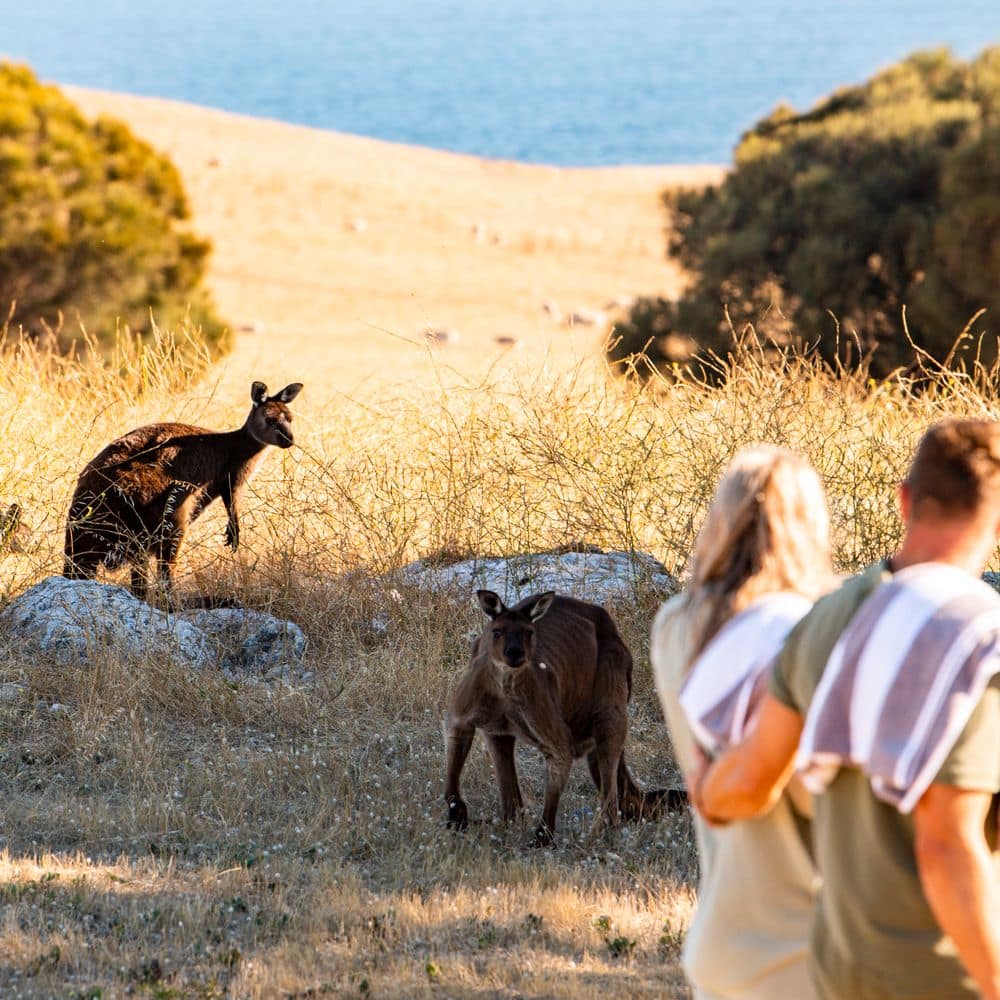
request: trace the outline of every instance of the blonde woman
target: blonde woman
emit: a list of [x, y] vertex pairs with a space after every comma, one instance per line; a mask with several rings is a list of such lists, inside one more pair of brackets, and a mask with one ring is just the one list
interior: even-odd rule
[[[651, 662], [678, 764], [686, 775], [696, 770], [703, 758], [739, 740], [753, 720], [754, 707], [766, 688], [767, 669], [788, 632], [833, 581], [830, 561], [828, 512], [819, 476], [805, 460], [782, 448], [759, 446], [738, 452], [720, 481], [695, 544], [690, 581], [684, 593], [663, 604], [651, 628]], [[793, 781], [776, 808], [764, 818], [711, 828], [696, 813], [695, 822], [701, 869], [697, 909], [685, 943], [683, 964], [697, 1000], [807, 1000], [815, 995], [807, 971], [809, 924], [818, 881], [809, 846], [809, 799]]]

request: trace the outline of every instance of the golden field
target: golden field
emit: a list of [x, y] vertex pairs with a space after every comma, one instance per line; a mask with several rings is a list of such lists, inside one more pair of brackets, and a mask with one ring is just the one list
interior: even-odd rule
[[[664, 264], [657, 194], [665, 183], [718, 177], [675, 170], [563, 171], [477, 161], [149, 101], [74, 91], [87, 111], [111, 110], [176, 159], [191, 191], [195, 226], [217, 245], [210, 281], [224, 316], [255, 326], [220, 365], [193, 379], [173, 364], [170, 332], [144, 350], [122, 342], [114, 374], [85, 357], [68, 363], [23, 347], [9, 351], [0, 370], [0, 499], [22, 503], [32, 533], [24, 551], [0, 556], [0, 584], [7, 599], [60, 567], [63, 519], [76, 472], [111, 437], [156, 418], [234, 427], [246, 413], [250, 380], [307, 383], [294, 411], [297, 447], [271, 455], [245, 497], [241, 551], [223, 548], [224, 516], [213, 507], [195, 527], [180, 560], [182, 588], [221, 590], [299, 622], [309, 638], [309, 687], [246, 685], [161, 662], [120, 662], [97, 649], [88, 670], [67, 670], [6, 648], [0, 682], [26, 689], [0, 702], [0, 760], [5, 802], [0, 837], [0, 994], [6, 997], [477, 997], [686, 996], [677, 958], [692, 905], [696, 865], [690, 821], [683, 814], [592, 839], [590, 779], [577, 772], [561, 805], [559, 846], [542, 852], [522, 849], [530, 828], [495, 824], [495, 798], [487, 757], [476, 747], [464, 774], [473, 827], [461, 837], [444, 831], [442, 707], [481, 619], [468, 594], [428, 596], [398, 584], [392, 573], [410, 559], [442, 553], [523, 553], [576, 541], [651, 552], [680, 575], [718, 474], [736, 447], [763, 439], [799, 448], [819, 466], [831, 495], [839, 565], [848, 570], [886, 552], [898, 535], [891, 495], [917, 436], [929, 420], [948, 412], [998, 413], [992, 380], [939, 376], [919, 394], [900, 381], [874, 386], [863, 375], [835, 377], [800, 358], [769, 367], [750, 348], [718, 389], [653, 379], [640, 387], [608, 380], [599, 362], [599, 330], [556, 324], [540, 307], [595, 308], [620, 295], [669, 291], [681, 278]], [[629, 757], [639, 782], [659, 785], [678, 780], [649, 676], [645, 637], [659, 597], [641, 587], [615, 611], [637, 660]], [[459, 330], [459, 341], [434, 351], [419, 337], [425, 324]], [[542, 769], [528, 750], [518, 760], [536, 810]], [[493, 337], [517, 335], [521, 346], [504, 352]]]
[[[565, 325], [572, 311], [600, 311], [620, 297], [674, 292], [682, 276], [665, 262], [659, 193], [670, 184], [701, 185], [722, 177], [719, 167], [562, 169], [480, 159], [249, 118], [171, 102], [68, 88], [68, 93], [90, 115], [105, 113], [121, 118], [180, 167], [192, 204], [195, 227], [215, 243], [209, 279], [222, 315], [238, 327], [252, 325], [257, 333], [240, 335], [232, 358], [221, 367], [227, 389], [243, 393], [254, 376], [272, 383], [304, 380], [315, 398], [376, 399], [400, 386], [419, 389], [436, 381], [440, 368], [454, 368], [474, 380], [495, 363], [565, 368], [600, 351], [603, 329]], [[421, 335], [427, 326], [456, 332], [459, 340], [431, 360]], [[514, 359], [496, 337], [515, 337]], [[543, 304], [553, 304], [563, 316], [551, 317]]]

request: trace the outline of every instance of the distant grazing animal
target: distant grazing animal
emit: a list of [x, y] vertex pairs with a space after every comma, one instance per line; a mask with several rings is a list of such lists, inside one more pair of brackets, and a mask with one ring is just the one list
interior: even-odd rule
[[243, 427], [223, 433], [178, 423], [159, 423], [138, 428], [109, 444], [82, 470], [73, 496], [66, 525], [64, 576], [75, 579], [95, 577], [100, 564], [111, 570], [130, 563], [133, 593], [144, 600], [148, 590], [148, 559], [155, 556], [158, 575], [170, 599], [173, 583], [173, 568], [187, 528], [215, 498], [221, 497], [229, 517], [224, 540], [235, 551], [239, 543], [238, 501], [240, 493], [258, 465], [268, 444], [288, 449], [293, 443], [289, 405], [303, 386], [294, 382], [270, 397], [263, 382], [254, 382], [251, 391], [252, 407]]
[[599, 819], [616, 826], [620, 816], [630, 820], [687, 804], [684, 792], [665, 789], [642, 792], [636, 785], [623, 759], [628, 727], [627, 708], [632, 686], [633, 659], [610, 614], [599, 606], [549, 592], [529, 597], [509, 609], [493, 591], [476, 591], [480, 607], [492, 622], [473, 644], [470, 665], [451, 698], [445, 721], [447, 752], [446, 797], [449, 826], [465, 828], [469, 814], [460, 792], [460, 776], [477, 728], [484, 731], [498, 781], [502, 816], [509, 821], [524, 810], [515, 767], [514, 746], [519, 737], [540, 749], [546, 761], [546, 779], [543, 814], [534, 836], [538, 846], [553, 842], [557, 809], [574, 759], [585, 756], [602, 801]]

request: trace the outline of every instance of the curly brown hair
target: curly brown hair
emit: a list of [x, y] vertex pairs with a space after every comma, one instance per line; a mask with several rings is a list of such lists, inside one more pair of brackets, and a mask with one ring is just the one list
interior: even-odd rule
[[934, 424], [927, 430], [919, 442], [905, 482], [910, 494], [913, 512], [918, 516], [958, 516], [975, 514], [984, 502], [1000, 501], [1000, 422], [982, 419], [947, 419]]

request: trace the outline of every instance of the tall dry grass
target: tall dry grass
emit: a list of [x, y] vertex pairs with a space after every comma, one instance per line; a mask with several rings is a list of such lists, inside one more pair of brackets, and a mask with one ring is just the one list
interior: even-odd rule
[[[220, 677], [153, 662], [122, 662], [100, 655], [86, 670], [66, 670], [6, 647], [0, 668], [0, 772], [4, 801], [0, 864], [0, 992], [5, 996], [640, 996], [685, 995], [676, 957], [689, 913], [696, 865], [689, 820], [679, 815], [592, 842], [587, 831], [594, 797], [583, 774], [575, 774], [561, 812], [561, 846], [545, 853], [520, 850], [528, 830], [498, 826], [487, 756], [476, 750], [467, 768], [467, 798], [479, 822], [460, 838], [443, 831], [441, 703], [465, 662], [468, 632], [480, 624], [471, 602], [402, 588], [391, 598], [392, 572], [410, 558], [475, 553], [512, 554], [577, 541], [650, 551], [680, 574], [718, 474], [735, 449], [752, 441], [771, 440], [806, 453], [822, 472], [831, 497], [838, 564], [847, 571], [884, 554], [897, 538], [892, 493], [920, 431], [945, 414], [999, 414], [991, 375], [925, 374], [919, 391], [904, 378], [873, 385], [862, 375], [832, 375], [802, 357], [768, 365], [750, 350], [731, 364], [720, 388], [651, 379], [641, 384], [537, 371], [458, 384], [418, 399], [330, 400], [311, 384], [294, 406], [297, 448], [271, 454], [244, 501], [243, 547], [235, 557], [223, 547], [224, 514], [213, 509], [197, 524], [182, 557], [183, 587], [223, 590], [297, 620], [307, 632], [317, 681], [309, 688], [237, 686]], [[112, 371], [90, 356], [66, 362], [19, 345], [0, 364], [0, 501], [21, 503], [32, 532], [26, 550], [0, 556], [0, 587], [8, 598], [60, 567], [63, 519], [77, 470], [112, 437], [153, 419], [178, 419], [223, 428], [242, 421], [250, 400], [219, 398], [212, 377], [178, 370], [175, 347], [165, 335], [147, 347], [122, 342]], [[637, 582], [635, 597], [615, 609], [638, 660], [629, 754], [640, 781], [659, 784], [676, 776], [647, 670], [646, 635], [656, 599]], [[527, 787], [538, 791], [542, 774], [535, 755], [524, 751], [519, 762]]]

